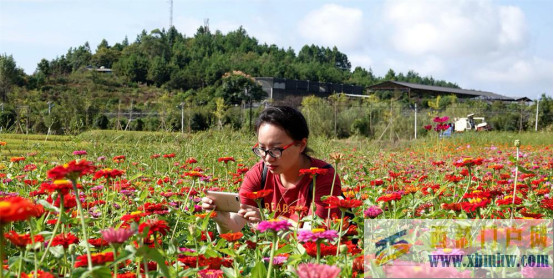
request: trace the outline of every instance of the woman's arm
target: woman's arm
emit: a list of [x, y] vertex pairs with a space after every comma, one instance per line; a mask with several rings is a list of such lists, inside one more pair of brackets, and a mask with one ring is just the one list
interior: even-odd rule
[[[244, 204], [241, 204], [240, 210], [236, 213], [230, 212], [225, 212], [217, 211], [217, 216], [212, 219], [216, 222], [218, 232], [220, 233], [237, 232], [241, 230], [246, 223], [253, 224], [260, 222], [261, 218], [259, 208]], [[205, 196], [202, 200], [202, 208], [205, 210], [214, 210], [215, 206], [213, 200]]]

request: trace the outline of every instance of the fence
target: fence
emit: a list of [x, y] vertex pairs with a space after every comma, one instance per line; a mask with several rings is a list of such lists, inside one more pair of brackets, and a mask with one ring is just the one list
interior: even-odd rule
[[[516, 104], [505, 106], [496, 106], [484, 103], [472, 104], [456, 103], [439, 110], [427, 108], [422, 109], [414, 105], [405, 105], [393, 101], [365, 102], [350, 101], [343, 103], [334, 103], [317, 98], [313, 101], [297, 108], [303, 112], [310, 127], [312, 135], [343, 138], [355, 135], [365, 136], [372, 139], [394, 141], [421, 137], [432, 131], [427, 131], [423, 126], [435, 124], [432, 119], [438, 116], [448, 116], [452, 124], [456, 118], [465, 117], [472, 112], [477, 117], [484, 117], [486, 122], [495, 130], [519, 131], [541, 129], [552, 124], [552, 115], [546, 117], [550, 123], [538, 123], [539, 112], [534, 105]], [[247, 105], [227, 107], [223, 113], [217, 114], [211, 108], [182, 105], [174, 105], [162, 109], [144, 111], [131, 107], [123, 107], [115, 111], [105, 111], [62, 113], [56, 112], [56, 106], [49, 111], [35, 111], [27, 106], [17, 108], [11, 118], [4, 115], [0, 118], [0, 129], [18, 133], [74, 134], [91, 129], [191, 132], [213, 128], [229, 127], [233, 129], [247, 131], [253, 126], [253, 122], [264, 107], [264, 104], [250, 109]]]

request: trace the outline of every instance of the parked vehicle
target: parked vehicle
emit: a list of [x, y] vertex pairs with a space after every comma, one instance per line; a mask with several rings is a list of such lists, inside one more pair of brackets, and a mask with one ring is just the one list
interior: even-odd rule
[[462, 132], [471, 130], [480, 131], [487, 131], [491, 130], [491, 128], [486, 121], [484, 117], [474, 117], [474, 114], [470, 114], [466, 116], [468, 117], [459, 118], [455, 118], [455, 124], [454, 124], [456, 133], [457, 132]]

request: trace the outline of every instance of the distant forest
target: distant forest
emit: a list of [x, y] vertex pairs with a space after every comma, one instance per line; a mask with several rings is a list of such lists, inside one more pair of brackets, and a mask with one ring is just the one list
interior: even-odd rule
[[[392, 80], [431, 85], [459, 88], [455, 83], [424, 77], [413, 71], [398, 74], [391, 68], [384, 77], [376, 77], [370, 68], [352, 67], [347, 55], [337, 49], [313, 45], [304, 45], [297, 54], [292, 48], [285, 49], [274, 45], [261, 44], [241, 27], [226, 34], [219, 31], [211, 32], [208, 28], [201, 26], [192, 37], [187, 37], [172, 27], [168, 30], [155, 29], [149, 33], [143, 30], [132, 43], [127, 38], [112, 44], [104, 40], [92, 51], [88, 42], [78, 47], [72, 47], [64, 54], [50, 61], [42, 58], [33, 74], [26, 75], [10, 54], [0, 54], [0, 101], [2, 105], [0, 124], [5, 129], [11, 125], [12, 129], [24, 130], [21, 123], [35, 132], [43, 132], [48, 129], [57, 133], [75, 133], [92, 128], [129, 128], [119, 116], [114, 120], [114, 113], [123, 111], [135, 113], [139, 118], [148, 112], [163, 113], [142, 119], [153, 123], [143, 123], [141, 127], [130, 127], [136, 129], [150, 129], [179, 130], [182, 125], [177, 119], [167, 120], [167, 114], [179, 114], [178, 106], [187, 108], [190, 123], [205, 123], [202, 129], [221, 121], [228, 108], [243, 105], [248, 102], [261, 100], [264, 94], [260, 86], [253, 81], [251, 77], [273, 77], [291, 79], [350, 84], [366, 87], [387, 80]], [[200, 108], [209, 111], [219, 110], [220, 116], [201, 114], [197, 116], [191, 111]], [[95, 69], [111, 69], [111, 73], [104, 73]], [[377, 96], [383, 99], [394, 97], [390, 93], [386, 96]], [[423, 100], [423, 108], [427, 107], [427, 100]], [[202, 116], [205, 121], [195, 119]], [[245, 94], [246, 87], [250, 94]]]

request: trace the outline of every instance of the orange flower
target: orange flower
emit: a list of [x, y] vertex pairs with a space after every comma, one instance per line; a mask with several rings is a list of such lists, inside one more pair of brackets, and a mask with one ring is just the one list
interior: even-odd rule
[[301, 174], [299, 175], [304, 175], [309, 174], [311, 178], [312, 177], [316, 175], [323, 175], [327, 174], [329, 169], [321, 169], [316, 167], [312, 167], [309, 169], [300, 169], [299, 173]]
[[356, 208], [362, 205], [363, 203], [362, 201], [348, 198], [344, 199], [340, 199], [336, 196], [331, 196], [324, 200], [323, 202], [329, 205], [328, 208], [339, 208], [343, 209], [350, 208]]
[[[30, 234], [21, 234], [21, 235], [12, 230], [8, 233], [3, 234], [12, 244], [21, 248], [24, 248], [26, 245], [34, 243], [32, 242]], [[41, 235], [35, 235], [34, 238], [34, 242], [43, 242], [45, 238]]]
[[25, 157], [11, 157], [10, 160], [10, 162], [17, 162], [24, 161], [25, 159]]
[[272, 194], [273, 190], [259, 190], [261, 191], [242, 193], [241, 195], [246, 198], [248, 199], [255, 200], [264, 198], [269, 195]]
[[124, 162], [126, 158], [125, 155], [117, 155], [119, 156], [114, 156], [112, 159], [113, 162], [118, 163], [122, 163]]
[[219, 236], [226, 240], [230, 242], [233, 242], [238, 240], [243, 237], [243, 233], [241, 232], [238, 232], [234, 233], [230, 233], [222, 234]]
[[15, 197], [11, 197], [0, 201], [0, 225], [3, 224], [15, 221], [21, 221], [26, 220], [39, 214], [39, 209], [34, 203], [27, 199], [17, 196]]

